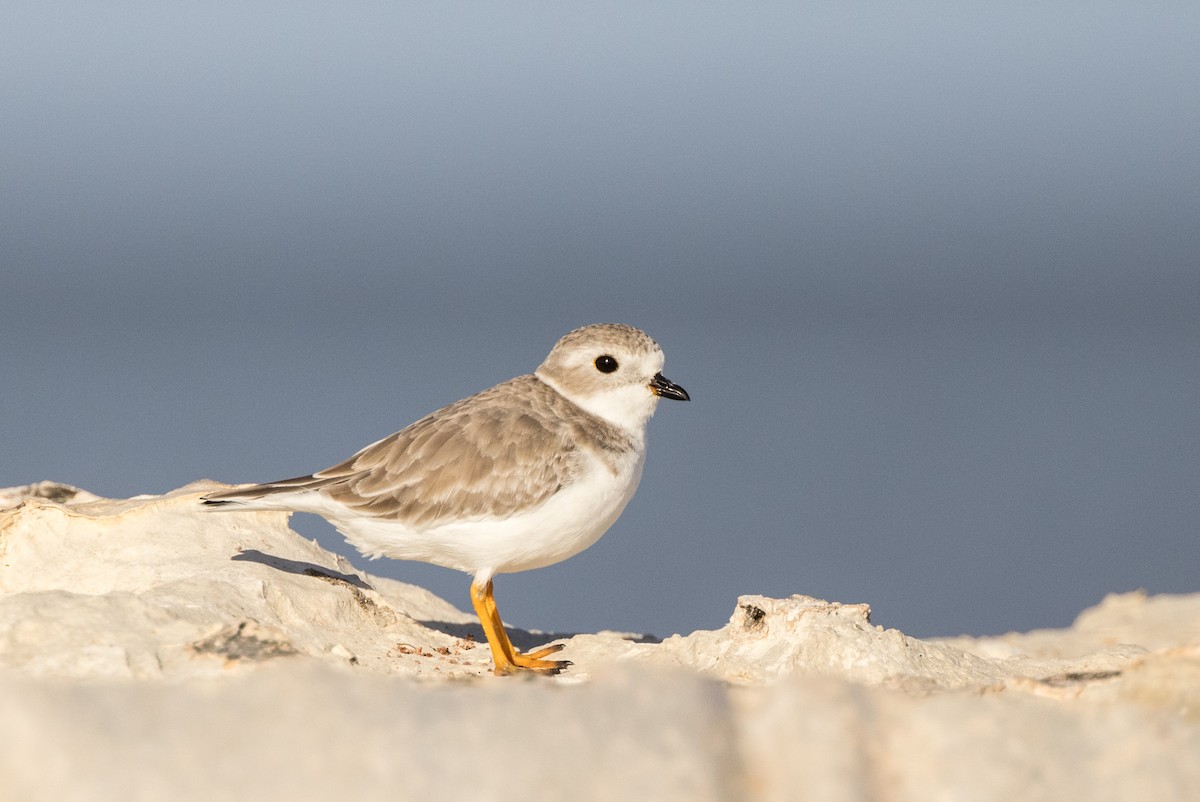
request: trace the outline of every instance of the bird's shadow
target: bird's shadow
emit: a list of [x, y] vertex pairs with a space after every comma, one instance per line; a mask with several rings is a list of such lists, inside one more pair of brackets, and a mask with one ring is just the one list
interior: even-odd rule
[[230, 561], [245, 561], [256, 562], [281, 571], [298, 575], [314, 577], [322, 577], [346, 583], [362, 590], [375, 590], [358, 575], [338, 572], [312, 563], [288, 559], [265, 553], [255, 549], [246, 549], [232, 556]]
[[[580, 633], [531, 632], [506, 625], [505, 629], [513, 646], [523, 652], [555, 641], [569, 639]], [[418, 620], [421, 625], [456, 638], [469, 640], [479, 643], [486, 643], [486, 636], [481, 625], [477, 623], [470, 623], [424, 620]]]
[[[543, 632], [522, 630], [506, 624], [505, 629], [513, 646], [519, 650], [524, 651], [559, 640], [567, 640], [577, 635], [588, 633], [568, 632]], [[480, 624], [422, 620], [417, 622], [424, 626], [458, 638], [466, 638], [482, 643], [486, 637]], [[653, 635], [645, 634], [640, 635], [623, 633], [619, 636], [624, 640], [636, 643], [647, 643], [654, 644], [661, 643], [661, 639]]]
[[[283, 572], [346, 584], [362, 591], [375, 589], [356, 574], [339, 572], [312, 563], [279, 557], [254, 549], [246, 549], [232, 556], [230, 560], [255, 562]], [[423, 626], [457, 638], [472, 640], [478, 643], [486, 643], [486, 638], [481, 624], [432, 620], [416, 620]], [[570, 632], [533, 632], [506, 626], [510, 640], [517, 649], [526, 650], [554, 641], [568, 639], [580, 633]], [[638, 643], [657, 643], [661, 640], [651, 635], [626, 635], [625, 639]]]

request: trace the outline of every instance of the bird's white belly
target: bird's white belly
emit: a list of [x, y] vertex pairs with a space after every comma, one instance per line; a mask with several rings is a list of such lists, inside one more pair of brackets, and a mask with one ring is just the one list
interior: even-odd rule
[[503, 519], [480, 519], [455, 521], [420, 530], [395, 521], [348, 516], [341, 510], [320, 510], [363, 555], [427, 562], [472, 573], [483, 580], [495, 574], [534, 569], [565, 560], [594, 544], [619, 516], [638, 487], [644, 462], [644, 453], [632, 453], [628, 462], [619, 466], [616, 473], [594, 459], [580, 480], [559, 491], [538, 507]]

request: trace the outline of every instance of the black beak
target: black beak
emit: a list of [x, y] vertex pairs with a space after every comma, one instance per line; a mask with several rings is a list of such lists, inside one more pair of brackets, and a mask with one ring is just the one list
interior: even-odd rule
[[688, 401], [690, 400], [688, 393], [680, 386], [665, 378], [661, 373], [657, 373], [653, 378], [649, 385], [652, 392], [656, 395], [668, 399]]

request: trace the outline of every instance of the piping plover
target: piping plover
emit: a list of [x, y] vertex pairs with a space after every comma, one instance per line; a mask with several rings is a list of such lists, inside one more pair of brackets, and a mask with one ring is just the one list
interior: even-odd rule
[[662, 376], [664, 355], [657, 343], [641, 330], [619, 323], [580, 327], [562, 337], [533, 374], [520, 376], [436, 411], [332, 467], [307, 476], [212, 493], [201, 500], [215, 509], [282, 510], [315, 513], [327, 518], [363, 555], [428, 562], [472, 573], [471, 598], [490, 646], [497, 675], [526, 670], [547, 674], [559, 673], [570, 662], [544, 659], [563, 647], [555, 644], [523, 655], [512, 646], [495, 606], [493, 576], [546, 566], [571, 557], [593, 544], [619, 516], [637, 488], [645, 459], [645, 427], [660, 398], [690, 400], [685, 390]]

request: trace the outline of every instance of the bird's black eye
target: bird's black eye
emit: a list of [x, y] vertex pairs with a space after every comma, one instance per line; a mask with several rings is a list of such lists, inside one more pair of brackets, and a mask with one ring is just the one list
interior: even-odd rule
[[614, 372], [618, 367], [618, 363], [616, 359], [609, 355], [603, 355], [596, 358], [594, 364], [599, 371], [606, 374]]

